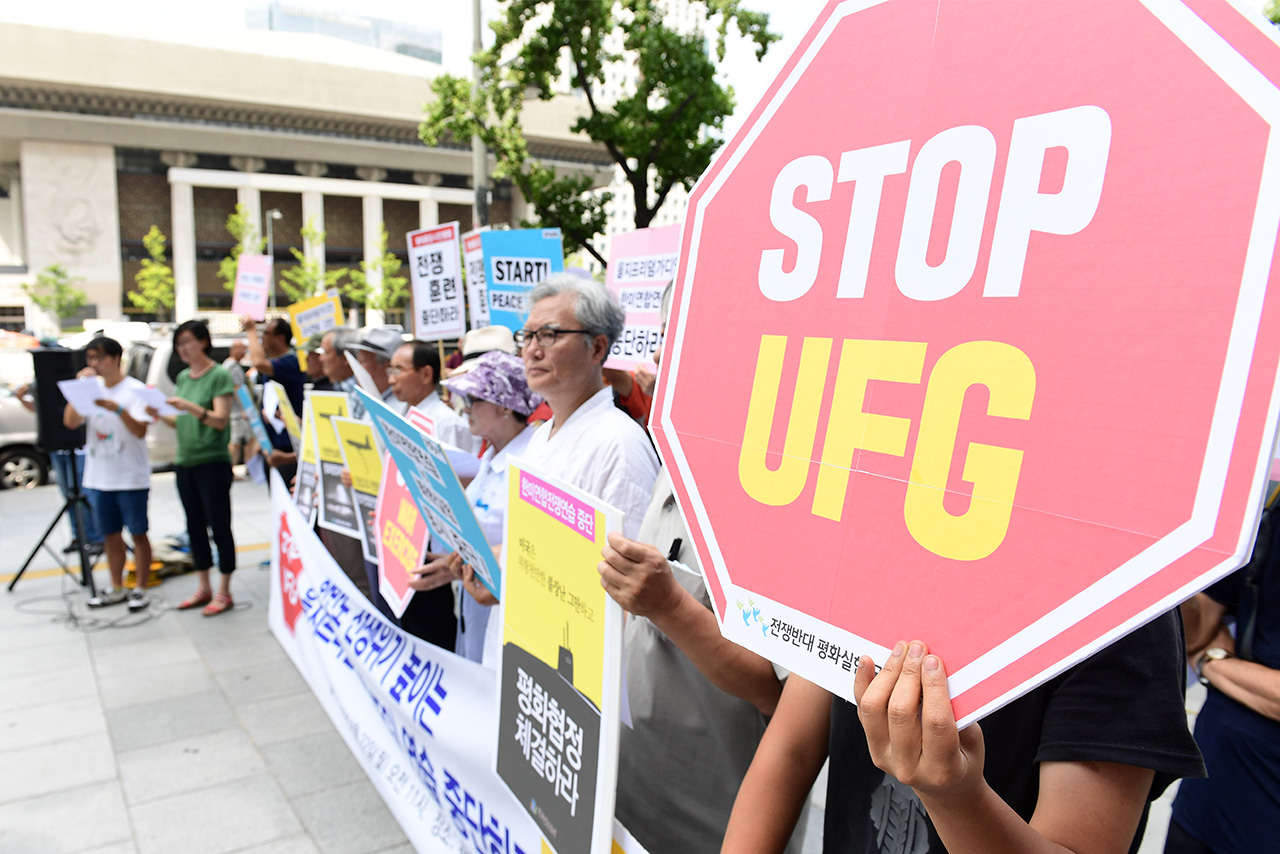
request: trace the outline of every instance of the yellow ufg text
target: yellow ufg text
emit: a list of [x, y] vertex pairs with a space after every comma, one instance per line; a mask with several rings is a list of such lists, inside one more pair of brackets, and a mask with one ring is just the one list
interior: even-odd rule
[[[1006, 537], [1024, 451], [970, 441], [965, 451], [962, 478], [974, 486], [968, 511], [957, 516], [945, 509], [943, 499], [953, 459], [965, 392], [975, 384], [989, 388], [988, 416], [1029, 420], [1037, 380], [1031, 360], [1015, 346], [990, 340], [958, 344], [941, 355], [928, 378], [903, 512], [907, 528], [918, 544], [941, 557], [972, 561], [990, 556]], [[911, 420], [863, 411], [869, 381], [921, 383], [927, 343], [847, 339], [842, 343], [811, 509], [813, 515], [839, 522], [842, 517], [854, 453], [859, 449], [905, 457]], [[793, 403], [787, 425], [781, 461], [775, 470], [767, 467], [766, 455], [775, 417], [788, 336], [762, 335], [739, 459], [739, 481], [750, 498], [769, 506], [786, 506], [798, 500], [808, 481], [834, 342], [833, 338], [803, 338]]]

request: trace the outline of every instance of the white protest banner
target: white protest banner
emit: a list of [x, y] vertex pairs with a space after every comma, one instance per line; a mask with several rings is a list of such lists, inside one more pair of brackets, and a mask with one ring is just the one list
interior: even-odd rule
[[465, 331], [462, 290], [460, 286], [460, 270], [459, 223], [453, 222], [435, 227], [406, 233], [411, 279], [415, 338], [426, 341], [459, 338]]
[[[274, 526], [268, 620], [271, 631], [298, 670], [416, 850], [422, 854], [457, 854], [464, 851], [542, 854], [539, 829], [494, 774], [494, 737], [498, 724], [495, 674], [479, 665], [406, 634], [391, 624], [357, 591], [292, 504], [278, 473], [271, 473]], [[646, 854], [620, 824], [613, 823], [614, 843], [623, 854]]]
[[559, 854], [609, 854], [617, 779], [622, 667], [622, 611], [601, 587], [597, 566], [609, 532], [622, 530], [622, 512], [556, 478], [530, 468], [522, 459], [508, 463], [508, 507], [505, 520], [506, 568], [502, 575], [503, 624], [496, 768], [499, 776], [542, 829], [546, 843]]
[[473, 330], [490, 325], [489, 309], [484, 267], [483, 251], [480, 236], [482, 232], [489, 230], [489, 225], [462, 234], [463, 252], [469, 321], [469, 329]]
[[604, 367], [629, 371], [642, 363], [653, 366], [661, 340], [661, 296], [668, 282], [674, 279], [678, 267], [681, 225], [677, 224], [633, 231], [612, 236], [606, 285], [617, 297], [626, 315], [624, 334], [614, 343]]
[[269, 299], [269, 291], [271, 276], [272, 260], [270, 256], [255, 254], [241, 253], [237, 259], [236, 276], [231, 311], [235, 315], [259, 321], [265, 320], [265, 314]]

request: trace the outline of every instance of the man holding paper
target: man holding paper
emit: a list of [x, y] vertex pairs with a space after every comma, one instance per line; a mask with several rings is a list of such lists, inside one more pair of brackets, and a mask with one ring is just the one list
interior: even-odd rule
[[80, 403], [83, 412], [69, 402], [64, 410], [63, 424], [71, 430], [87, 424], [87, 449], [83, 486], [104, 541], [112, 585], [88, 601], [89, 607], [100, 607], [125, 601], [123, 581], [126, 552], [122, 531], [127, 525], [133, 540], [137, 586], [128, 596], [130, 611], [144, 610], [149, 604], [145, 594], [151, 562], [147, 508], [150, 480], [150, 463], [145, 440], [148, 425], [129, 412], [146, 386], [124, 373], [121, 367], [123, 348], [115, 339], [99, 336], [86, 345], [87, 367], [78, 372], [77, 381], [100, 381], [102, 391], [91, 403]]

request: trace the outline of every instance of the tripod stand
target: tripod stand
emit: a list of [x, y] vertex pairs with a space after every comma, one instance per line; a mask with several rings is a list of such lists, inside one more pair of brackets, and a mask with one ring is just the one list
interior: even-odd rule
[[90, 512], [87, 500], [80, 487], [80, 477], [77, 471], [77, 454], [71, 451], [70, 458], [71, 477], [67, 489], [67, 497], [62, 507], [51, 522], [41, 538], [7, 588], [11, 593], [42, 547], [53, 555], [65, 573], [75, 578], [74, 574], [62, 560], [47, 544], [47, 539], [63, 516], [69, 512], [74, 516], [81, 570], [81, 574], [77, 582], [87, 588], [91, 597], [96, 595], [92, 573], [93, 563], [88, 554], [88, 544], [84, 535], [86, 528], [85, 512]]

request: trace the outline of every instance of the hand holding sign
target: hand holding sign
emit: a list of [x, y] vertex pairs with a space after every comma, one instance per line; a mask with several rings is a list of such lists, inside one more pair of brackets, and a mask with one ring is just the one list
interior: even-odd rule
[[462, 561], [457, 552], [447, 554], [425, 554], [426, 563], [414, 570], [408, 583], [411, 588], [420, 592], [436, 589], [462, 577]]
[[603, 559], [598, 565], [602, 585], [607, 593], [625, 610], [638, 616], [653, 617], [668, 614], [676, 608], [681, 600], [683, 589], [675, 579], [669, 563], [658, 549], [651, 545], [632, 540], [619, 533], [610, 533], [602, 553]]

